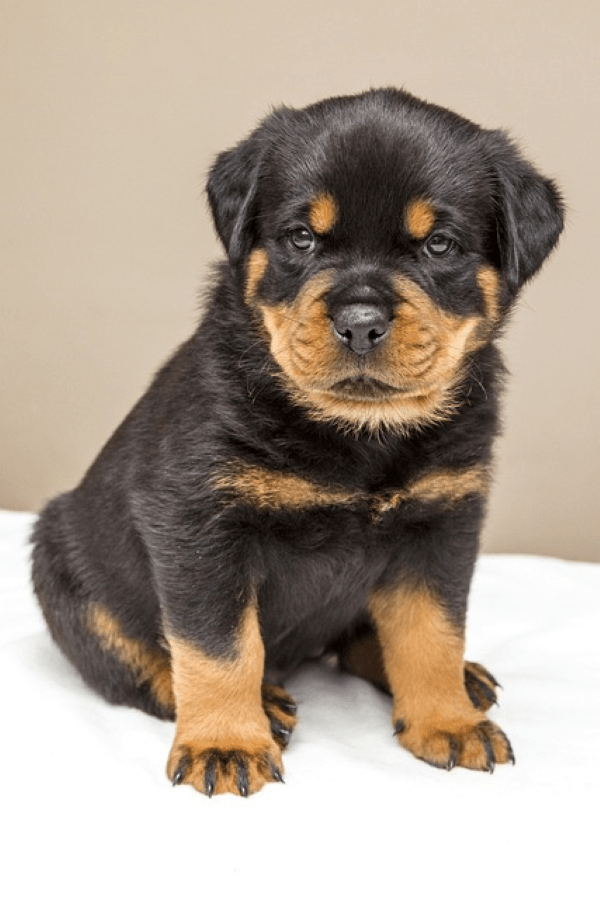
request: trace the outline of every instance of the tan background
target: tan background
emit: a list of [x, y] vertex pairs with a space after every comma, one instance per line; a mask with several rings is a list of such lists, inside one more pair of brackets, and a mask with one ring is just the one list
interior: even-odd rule
[[534, 162], [561, 182], [569, 205], [569, 228], [558, 252], [525, 294], [505, 345], [513, 376], [506, 399], [505, 434], [499, 449], [497, 479], [484, 545], [487, 551], [531, 552], [600, 561], [599, 418], [600, 303], [596, 275], [600, 249], [598, 147], [600, 139], [600, 5], [594, 0], [526, 0], [426, 2], [327, 0], [284, 3], [279, 0], [195, 0], [3, 0], [0, 12], [0, 89], [2, 93], [0, 325], [0, 507], [37, 510], [43, 501], [74, 484], [165, 357], [192, 329], [207, 263], [219, 253], [201, 192], [204, 175], [214, 153], [240, 139], [273, 104], [301, 105], [324, 96], [394, 83], [487, 125], [508, 127]]

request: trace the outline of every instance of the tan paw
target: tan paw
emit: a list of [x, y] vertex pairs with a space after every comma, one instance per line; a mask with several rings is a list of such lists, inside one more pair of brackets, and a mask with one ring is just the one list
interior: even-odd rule
[[260, 790], [267, 782], [283, 782], [281, 757], [279, 748], [274, 741], [247, 747], [240, 741], [240, 746], [225, 749], [196, 741], [177, 742], [173, 745], [167, 766], [167, 774], [173, 785], [188, 784], [210, 797], [214, 794], [230, 792], [245, 797]]
[[493, 773], [496, 765], [515, 761], [513, 750], [507, 737], [499, 727], [484, 717], [476, 721], [464, 721], [417, 723], [410, 724], [402, 720], [397, 721], [395, 732], [401, 744], [412, 752], [415, 756], [433, 766], [450, 770], [457, 766]]

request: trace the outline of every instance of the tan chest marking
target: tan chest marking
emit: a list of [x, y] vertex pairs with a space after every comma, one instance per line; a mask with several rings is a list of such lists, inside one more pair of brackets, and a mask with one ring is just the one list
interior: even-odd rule
[[212, 484], [216, 489], [230, 493], [235, 501], [240, 500], [246, 501], [261, 509], [274, 511], [287, 509], [294, 510], [302, 510], [314, 507], [354, 503], [360, 499], [360, 494], [333, 488], [326, 488], [298, 475], [273, 471], [262, 467], [240, 463], [232, 462], [222, 467], [221, 473], [213, 479]]
[[233, 502], [244, 501], [261, 509], [270, 511], [289, 510], [306, 510], [323, 506], [362, 505], [370, 507], [375, 521], [406, 502], [417, 501], [428, 503], [454, 504], [460, 502], [470, 495], [485, 495], [489, 489], [490, 475], [487, 466], [479, 465], [460, 470], [440, 469], [426, 474], [415, 479], [404, 489], [383, 494], [371, 494], [365, 491], [350, 491], [335, 487], [326, 487], [295, 474], [271, 471], [265, 468], [244, 463], [231, 462], [223, 466], [220, 472], [212, 479], [212, 486], [231, 495]]

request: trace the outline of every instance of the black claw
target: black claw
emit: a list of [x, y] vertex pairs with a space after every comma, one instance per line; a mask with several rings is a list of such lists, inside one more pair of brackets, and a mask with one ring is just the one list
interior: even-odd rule
[[183, 780], [185, 774], [185, 770], [182, 764], [180, 764], [173, 777], [171, 782], [173, 786], [177, 786], [181, 784]]
[[183, 781], [189, 764], [189, 759], [187, 755], [184, 755], [181, 759], [171, 781], [172, 785], [176, 786], [180, 785]]
[[486, 732], [481, 728], [479, 735], [483, 745], [486, 757], [486, 770], [490, 773], [494, 773], [496, 760], [491, 742]]
[[271, 775], [274, 781], [284, 783], [284, 780], [281, 771], [276, 766], [272, 766], [270, 770]]
[[247, 797], [249, 792], [248, 773], [247, 766], [244, 760], [240, 759], [237, 759], [237, 786], [239, 793], [242, 797]]
[[271, 734], [272, 732], [273, 737], [285, 747], [288, 745], [291, 735], [291, 731], [276, 718], [270, 718]]
[[406, 724], [402, 719], [398, 719], [395, 724], [394, 737], [404, 732], [406, 728]]
[[504, 735], [505, 743], [508, 756], [510, 762], [515, 766], [516, 761], [514, 753], [511, 744], [506, 735]]
[[486, 699], [490, 704], [498, 704], [498, 701], [495, 692], [482, 681], [479, 682], [479, 687], [481, 691]]
[[450, 771], [456, 766], [458, 758], [459, 745], [457, 740], [451, 736], [450, 741], [450, 756], [448, 761], [447, 770]]
[[206, 794], [210, 799], [214, 792], [216, 785], [216, 769], [217, 765], [215, 755], [209, 757], [205, 767], [204, 784]]

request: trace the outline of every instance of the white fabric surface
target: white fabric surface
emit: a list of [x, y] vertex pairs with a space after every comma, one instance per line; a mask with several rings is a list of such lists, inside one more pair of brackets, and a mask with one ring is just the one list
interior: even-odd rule
[[209, 800], [187, 787], [172, 788], [163, 773], [174, 727], [131, 709], [111, 707], [85, 687], [48, 636], [30, 587], [27, 539], [33, 515], [0, 512], [0, 676], [3, 718], [0, 758], [2, 764], [0, 889], [5, 896], [163, 896], [184, 889], [187, 896], [227, 897], [236, 895], [329, 896], [505, 897], [598, 896], [598, 805], [600, 798], [600, 668], [598, 646], [600, 615], [600, 566], [523, 556], [486, 556], [478, 564], [471, 597], [467, 658], [486, 664], [504, 686], [494, 717], [513, 742], [517, 766], [499, 766], [493, 775], [457, 769], [449, 773], [431, 768], [399, 748], [391, 734], [390, 701], [369, 685], [319, 663], [308, 665], [286, 685], [299, 703], [300, 722], [285, 756], [285, 785], [273, 784], [247, 800], [227, 795]]

